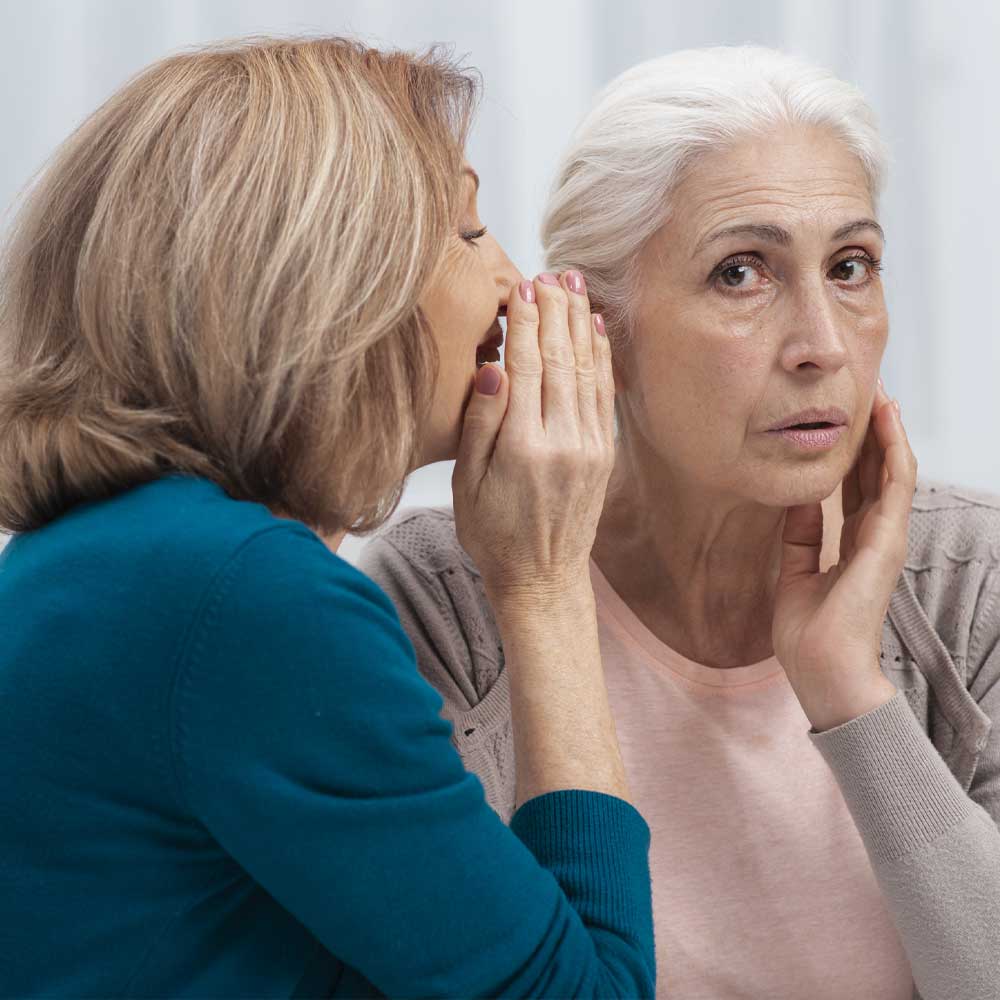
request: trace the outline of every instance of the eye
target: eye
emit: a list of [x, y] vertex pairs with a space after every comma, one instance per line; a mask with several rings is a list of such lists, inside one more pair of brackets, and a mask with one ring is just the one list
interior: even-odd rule
[[831, 268], [830, 275], [836, 280], [846, 284], [858, 286], [866, 284], [882, 269], [881, 261], [865, 253], [861, 253], [841, 260]]
[[487, 227], [483, 226], [481, 229], [470, 231], [462, 231], [460, 235], [462, 239], [473, 244], [487, 233]]
[[738, 291], [746, 291], [753, 290], [764, 278], [762, 261], [756, 256], [744, 255], [744, 256], [729, 258], [718, 265], [711, 275], [711, 279], [723, 288]]

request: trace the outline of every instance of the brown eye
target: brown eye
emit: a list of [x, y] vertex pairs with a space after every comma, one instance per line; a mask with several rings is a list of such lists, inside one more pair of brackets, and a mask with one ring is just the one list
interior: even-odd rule
[[756, 254], [744, 253], [726, 258], [715, 267], [709, 277], [710, 284], [716, 290], [726, 294], [730, 293], [749, 294], [763, 289], [768, 283], [768, 271], [766, 263]]
[[867, 273], [867, 269], [863, 261], [855, 259], [848, 259], [838, 263], [834, 268], [834, 276], [839, 280], [849, 282], [855, 282], [858, 280], [863, 280]]
[[726, 287], [737, 288], [748, 287], [751, 283], [750, 278], [756, 269], [750, 265], [746, 264], [737, 264], [725, 268], [720, 274], [720, 279]]
[[864, 285], [876, 274], [881, 270], [880, 261], [867, 256], [858, 256], [843, 259], [832, 267], [830, 274], [834, 279], [849, 285]]

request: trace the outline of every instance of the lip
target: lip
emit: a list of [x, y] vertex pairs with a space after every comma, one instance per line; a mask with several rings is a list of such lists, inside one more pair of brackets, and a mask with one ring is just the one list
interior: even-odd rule
[[[839, 408], [812, 408], [801, 411], [781, 420], [765, 433], [781, 439], [801, 450], [810, 451], [821, 451], [833, 447], [846, 431], [849, 420], [847, 414]], [[819, 427], [806, 427], [796, 426], [803, 424], [824, 424]]]
[[840, 408], [832, 407], [830, 408], [808, 408], [782, 419], [767, 430], [771, 432], [779, 432], [794, 427], [799, 424], [812, 423], [824, 423], [836, 426], [846, 426], [849, 422], [849, 416]]
[[829, 449], [835, 445], [846, 430], [846, 425], [836, 425], [813, 429], [786, 428], [767, 432], [773, 437], [779, 438], [803, 450], [813, 451]]

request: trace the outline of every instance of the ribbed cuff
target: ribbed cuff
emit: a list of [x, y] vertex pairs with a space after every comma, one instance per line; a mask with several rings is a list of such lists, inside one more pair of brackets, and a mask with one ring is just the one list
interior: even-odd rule
[[617, 797], [593, 791], [564, 790], [545, 794], [529, 800], [516, 811], [511, 820], [510, 827], [533, 853], [541, 865], [550, 870], [585, 923], [614, 928], [638, 939], [651, 938], [651, 895], [648, 856], [651, 832], [642, 816], [632, 805]]
[[869, 712], [823, 733], [807, 733], [835, 775], [854, 821], [873, 861], [891, 861], [907, 855], [927, 844], [968, 817], [975, 807], [946, 765], [913, 714], [901, 690], [893, 698]]

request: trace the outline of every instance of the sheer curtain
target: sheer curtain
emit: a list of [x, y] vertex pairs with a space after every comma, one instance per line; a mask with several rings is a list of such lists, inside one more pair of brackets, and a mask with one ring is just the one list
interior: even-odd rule
[[[863, 88], [878, 113], [895, 159], [881, 214], [888, 238], [885, 260], [892, 333], [883, 372], [889, 391], [899, 397], [924, 476], [1000, 492], [1000, 312], [988, 242], [1000, 226], [1000, 139], [990, 96], [1000, 84], [1000, 6], [985, 1], [951, 5], [909, 0], [830, 3], [817, 0], [704, 0], [696, 5], [647, 0], [510, 0], [506, 4], [476, 0], [143, 0], [5, 0], [0, 6], [0, 137], [0, 203], [6, 208], [57, 143], [122, 81], [153, 59], [186, 46], [247, 33], [349, 32], [373, 43], [410, 49], [448, 41], [484, 74], [485, 97], [469, 153], [483, 179], [480, 214], [524, 272], [539, 270], [538, 221], [554, 166], [570, 131], [604, 82], [637, 61], [684, 47], [752, 42], [783, 48], [827, 65]], [[444, 463], [413, 475], [404, 504], [448, 504], [450, 464]], [[344, 554], [355, 557], [362, 541], [349, 538]]]

